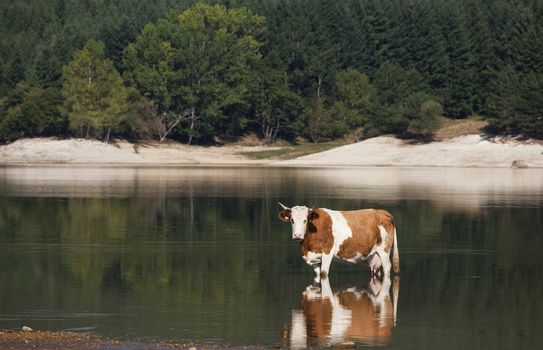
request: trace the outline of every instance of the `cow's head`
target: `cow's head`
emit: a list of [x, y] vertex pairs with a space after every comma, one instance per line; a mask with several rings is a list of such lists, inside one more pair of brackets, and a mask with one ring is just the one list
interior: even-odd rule
[[314, 208], [309, 208], [305, 206], [295, 206], [291, 208], [287, 207], [281, 203], [279, 203], [283, 210], [279, 213], [279, 217], [282, 221], [291, 222], [292, 226], [292, 239], [297, 240], [303, 240], [305, 236], [307, 229], [307, 225], [318, 216]]

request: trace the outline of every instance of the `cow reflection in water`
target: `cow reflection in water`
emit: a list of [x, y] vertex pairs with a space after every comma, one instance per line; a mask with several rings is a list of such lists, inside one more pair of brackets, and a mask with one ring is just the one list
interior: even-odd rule
[[372, 346], [387, 345], [393, 329], [396, 323], [396, 316], [399, 288], [399, 276], [394, 277], [392, 292], [394, 303], [392, 303], [390, 295], [391, 280], [389, 276], [385, 275], [382, 281], [376, 278], [369, 278], [361, 288], [352, 287], [332, 292], [328, 278], [322, 279], [320, 286], [309, 285], [302, 294], [301, 309], [292, 310], [292, 326], [290, 332], [290, 348], [306, 348], [328, 346], [348, 342], [356, 342]]

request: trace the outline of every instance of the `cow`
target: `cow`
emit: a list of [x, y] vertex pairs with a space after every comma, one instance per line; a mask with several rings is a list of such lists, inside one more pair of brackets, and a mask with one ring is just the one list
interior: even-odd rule
[[392, 301], [390, 296], [391, 282], [390, 278], [386, 277], [381, 280], [370, 277], [361, 288], [353, 287], [340, 289], [333, 293], [328, 279], [323, 279], [320, 287], [309, 285], [302, 294], [300, 309], [292, 309], [292, 322], [288, 334], [289, 348], [296, 349], [331, 347], [341, 347], [351, 342], [356, 342], [368, 346], [383, 346], [388, 344], [392, 331], [396, 324], [396, 320], [399, 288], [399, 277], [395, 275], [392, 287]]
[[331, 263], [333, 258], [352, 263], [364, 262], [370, 267], [372, 276], [377, 276], [381, 268], [384, 274], [389, 274], [391, 266], [390, 259], [390, 252], [393, 246], [393, 260], [394, 270], [397, 274], [400, 269], [396, 229], [393, 217], [388, 211], [379, 209], [366, 209], [350, 211], [339, 211], [323, 208], [309, 208], [305, 206], [295, 206], [290, 208], [280, 203], [282, 210], [279, 214], [279, 219], [292, 223], [292, 239], [301, 242], [302, 255], [305, 262], [313, 267], [315, 274], [315, 282], [319, 283], [320, 279], [328, 276]]

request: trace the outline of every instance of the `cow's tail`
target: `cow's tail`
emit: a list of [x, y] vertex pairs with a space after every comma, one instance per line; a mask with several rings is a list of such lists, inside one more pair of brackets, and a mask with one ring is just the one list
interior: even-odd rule
[[394, 224], [394, 229], [393, 248], [393, 266], [395, 274], [400, 272], [400, 262], [398, 248], [397, 234], [396, 230], [396, 226]]
[[394, 326], [396, 326], [397, 315], [398, 299], [399, 294], [400, 276], [396, 275], [393, 280], [393, 310]]

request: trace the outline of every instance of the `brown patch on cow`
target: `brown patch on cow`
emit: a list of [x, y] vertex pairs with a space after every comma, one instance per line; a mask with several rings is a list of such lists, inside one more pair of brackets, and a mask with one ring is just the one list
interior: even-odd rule
[[347, 211], [341, 211], [341, 213], [347, 221], [353, 235], [342, 243], [338, 255], [344, 259], [350, 259], [356, 256], [357, 252], [367, 256], [374, 246], [381, 244], [382, 240], [379, 228], [381, 224], [387, 232], [384, 249], [388, 254], [392, 245], [394, 234], [394, 222], [391, 214], [384, 210], [364, 209], [365, 210]]
[[329, 214], [325, 211], [321, 209], [315, 209], [315, 213], [313, 216], [313, 220], [308, 223], [306, 233], [301, 245], [302, 251], [302, 255], [306, 256], [309, 251], [316, 253], [322, 253], [329, 254], [333, 246], [334, 240], [332, 232], [332, 220]]
[[380, 218], [381, 223], [384, 227], [387, 232], [384, 249], [388, 253], [390, 253], [391, 248], [393, 244], [394, 236], [395, 225], [393, 217], [387, 210], [378, 209], [374, 211], [376, 211]]
[[280, 220], [285, 221], [289, 221], [291, 217], [291, 211], [289, 208], [288, 210], [284, 210], [280, 212], [279, 211], [278, 217], [279, 215]]

